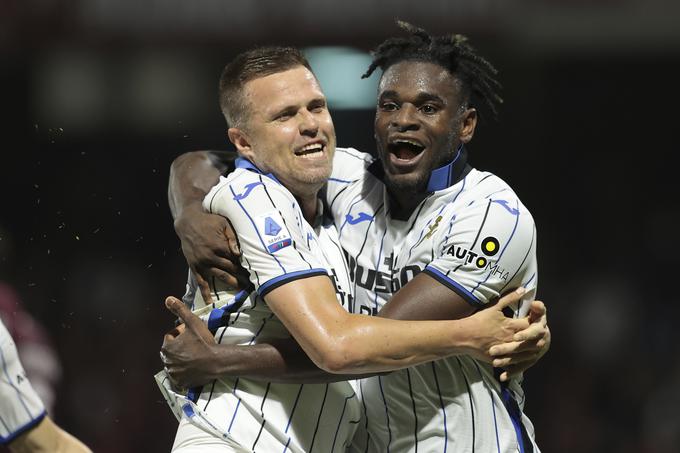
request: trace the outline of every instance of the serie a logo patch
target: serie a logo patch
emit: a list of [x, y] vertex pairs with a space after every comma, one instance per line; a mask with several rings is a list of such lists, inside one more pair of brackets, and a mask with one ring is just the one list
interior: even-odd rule
[[263, 242], [266, 248], [269, 253], [274, 253], [288, 246], [292, 245], [292, 238], [284, 223], [282, 218], [278, 211], [272, 211], [256, 218], [256, 226]]

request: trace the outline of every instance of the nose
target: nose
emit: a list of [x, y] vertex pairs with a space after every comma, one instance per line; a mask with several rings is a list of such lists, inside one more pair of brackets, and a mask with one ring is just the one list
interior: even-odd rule
[[413, 105], [409, 103], [405, 103], [394, 113], [389, 124], [400, 131], [417, 130], [419, 127], [416, 116], [417, 108]]
[[319, 128], [319, 123], [317, 119], [313, 113], [306, 109], [301, 112], [302, 118], [300, 122], [299, 129], [301, 134], [313, 137], [317, 135]]

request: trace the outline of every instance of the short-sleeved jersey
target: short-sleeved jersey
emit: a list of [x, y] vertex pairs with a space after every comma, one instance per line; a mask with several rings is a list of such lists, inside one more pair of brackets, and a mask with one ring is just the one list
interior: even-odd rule
[[6, 327], [0, 319], [0, 379], [0, 444], [8, 443], [24, 432], [37, 425], [44, 417], [46, 413], [42, 402], [31, 385], [19, 360], [16, 347]]
[[[273, 289], [297, 279], [318, 275], [328, 276], [335, 286], [339, 304], [348, 304], [350, 284], [346, 263], [332, 222], [314, 228], [305, 221], [301, 209], [292, 194], [271, 175], [263, 174], [247, 160], [237, 159], [237, 169], [219, 182], [204, 198], [204, 209], [228, 217], [239, 239], [242, 265], [249, 271], [254, 290], [249, 294], [240, 293], [230, 299], [223, 308], [210, 314], [207, 321], [219, 343], [247, 345], [289, 338], [290, 334], [264, 301], [264, 296]], [[347, 382], [320, 384], [280, 384], [240, 378], [224, 378], [205, 386], [187, 415], [204, 427], [206, 420], [215, 427], [211, 431], [248, 450], [259, 452], [343, 452], [351, 441], [361, 414], [359, 402], [351, 385]], [[217, 288], [215, 300], [231, 296]], [[200, 292], [194, 309], [201, 310]]]
[[[461, 147], [453, 163], [432, 172], [428, 187], [428, 195], [405, 221], [391, 217], [389, 200], [382, 179], [382, 164], [370, 156], [352, 149], [337, 149], [334, 170], [326, 191], [326, 197], [337, 226], [341, 244], [347, 255], [355, 298], [350, 310], [356, 313], [375, 315], [394, 293], [420, 272], [425, 272], [475, 307], [481, 307], [505, 292], [521, 285], [529, 290], [522, 302], [513, 308], [514, 316], [524, 316], [535, 291], [537, 281], [536, 234], [533, 218], [507, 184], [492, 174], [475, 170], [467, 164], [465, 150]], [[466, 356], [457, 356], [358, 381], [365, 418], [358, 430], [353, 447], [358, 451], [385, 452], [442, 451], [519, 451], [520, 438], [525, 452], [534, 447], [532, 425], [521, 412], [523, 394], [518, 382], [512, 382], [509, 389], [500, 384], [492, 367]]]

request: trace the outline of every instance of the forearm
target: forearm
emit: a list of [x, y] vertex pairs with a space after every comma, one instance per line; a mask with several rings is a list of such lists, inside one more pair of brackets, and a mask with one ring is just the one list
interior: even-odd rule
[[364, 373], [355, 375], [330, 373], [317, 367], [295, 340], [291, 339], [264, 344], [244, 346], [222, 345], [216, 345], [214, 367], [211, 378], [213, 379], [226, 376], [246, 378], [281, 383], [320, 383], [335, 382], [368, 376]]
[[511, 304], [518, 302], [523, 292], [516, 291], [505, 296], [497, 303], [465, 319], [440, 321], [401, 321], [348, 313], [336, 302], [332, 286], [326, 277], [316, 276], [290, 282], [271, 291], [266, 297], [267, 303], [316, 365], [329, 372], [340, 374], [361, 374], [391, 371], [454, 355], [471, 355], [480, 360], [490, 362], [489, 348], [494, 345], [512, 340], [514, 333], [527, 328], [529, 324], [527, 318], [514, 319], [505, 317], [502, 310]]
[[9, 444], [9, 448], [12, 453], [91, 453], [90, 449], [77, 439], [56, 425], [47, 415], [36, 427], [23, 434]]
[[221, 174], [228, 168], [229, 162], [235, 158], [236, 153], [225, 151], [196, 151], [183, 154], [174, 160], [170, 169], [168, 189], [168, 200], [173, 219], [177, 219], [184, 208], [191, 205], [200, 207], [203, 198], [218, 181]]
[[[356, 374], [388, 372], [459, 354], [468, 354], [473, 350], [472, 343], [475, 336], [472, 324], [468, 320], [452, 321], [431, 321], [403, 322], [366, 316], [351, 315], [351, 322], [344, 322], [343, 333], [337, 332], [330, 341], [334, 350], [327, 362], [323, 363], [323, 367], [332, 373]], [[355, 345], [363, 345], [359, 349]]]

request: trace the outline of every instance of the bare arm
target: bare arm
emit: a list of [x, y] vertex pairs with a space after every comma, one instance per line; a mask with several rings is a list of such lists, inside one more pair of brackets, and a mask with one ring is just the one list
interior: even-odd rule
[[182, 215], [184, 209], [198, 207], [202, 212], [201, 202], [212, 186], [218, 182], [220, 175], [224, 173], [235, 157], [235, 153], [224, 151], [196, 151], [183, 154], [176, 158], [171, 165], [168, 188], [168, 199], [171, 212], [175, 221]]
[[73, 436], [62, 429], [52, 421], [49, 417], [45, 416], [34, 428], [20, 435], [9, 444], [9, 448], [12, 453], [92, 453], [90, 449]]
[[[300, 346], [293, 340], [270, 344], [262, 344], [250, 346], [217, 345], [203, 322], [195, 316], [176, 298], [168, 298], [165, 305], [187, 324], [166, 335], [162, 349], [162, 357], [172, 379], [182, 387], [201, 385], [215, 378], [226, 375], [268, 380], [276, 382], [329, 382], [378, 374], [376, 370], [367, 373], [350, 368], [341, 369], [341, 373], [329, 373], [317, 367]], [[470, 333], [460, 321], [449, 322], [461, 337], [456, 336], [451, 340], [457, 346], [446, 350], [445, 355], [473, 352], [476, 357], [488, 361], [492, 360], [487, 353], [488, 347], [501, 341], [497, 336], [502, 330], [502, 326], [507, 320], [500, 311], [502, 307], [516, 302], [520, 297], [519, 293], [513, 292], [502, 298], [498, 306], [484, 310], [467, 320]], [[331, 315], [339, 328], [340, 332], [319, 333], [331, 339], [320, 341], [325, 345], [329, 340], [335, 352], [344, 355], [337, 359], [342, 363], [346, 360], [366, 360], [356, 356], [356, 348], [350, 347], [355, 342], [378, 334], [371, 324], [378, 318], [348, 314], [337, 303], [333, 303], [342, 313]], [[393, 344], [391, 353], [387, 350], [385, 356], [381, 358], [382, 370], [401, 368], [404, 360], [412, 360], [415, 356], [403, 356], [404, 350], [400, 344]], [[408, 343], [403, 330], [399, 330], [400, 341]], [[347, 320], [360, 319], [359, 326], [353, 323], [347, 324]], [[362, 353], [369, 356], [376, 353], [373, 349]], [[368, 339], [369, 344], [377, 343]], [[335, 319], [338, 314], [343, 317]]]
[[243, 346], [216, 343], [212, 334], [202, 320], [195, 315], [180, 301], [173, 297], [167, 297], [166, 305], [183, 323], [165, 335], [161, 352], [161, 356], [170, 377], [177, 386], [185, 388], [198, 386], [224, 376], [232, 376], [283, 383], [312, 383], [340, 381], [349, 379], [354, 376], [327, 373], [316, 366], [293, 338], [274, 342]]
[[214, 276], [230, 286], [241, 288], [248, 287], [247, 276], [241, 269], [237, 259], [240, 254], [235, 236], [226, 219], [222, 216], [206, 213], [202, 206], [203, 199], [212, 186], [217, 183], [221, 174], [227, 170], [237, 155], [228, 151], [198, 151], [183, 154], [174, 160], [170, 169], [168, 188], [168, 201], [173, 218], [175, 231], [180, 239], [184, 255], [195, 276], [204, 300], [211, 301], [210, 289], [207, 282]]

